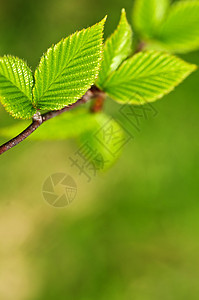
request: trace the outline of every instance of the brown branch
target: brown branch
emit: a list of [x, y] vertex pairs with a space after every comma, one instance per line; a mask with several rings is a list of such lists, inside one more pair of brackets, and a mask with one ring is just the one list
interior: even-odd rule
[[85, 103], [92, 98], [95, 97], [95, 93], [96, 89], [92, 86], [83, 97], [76, 102], [68, 106], [67, 106], [60, 110], [48, 112], [42, 115], [39, 112], [33, 116], [33, 120], [31, 124], [22, 132], [11, 140], [0, 146], [0, 155], [17, 145], [24, 140], [30, 135], [39, 127], [45, 122], [50, 119], [55, 117], [67, 111], [69, 111], [81, 104]]
[[91, 106], [90, 111], [93, 113], [97, 113], [101, 111], [102, 111], [104, 103], [106, 96], [106, 94], [101, 90], [95, 86], [94, 87], [93, 85], [92, 90], [95, 96], [94, 99], [93, 104]]

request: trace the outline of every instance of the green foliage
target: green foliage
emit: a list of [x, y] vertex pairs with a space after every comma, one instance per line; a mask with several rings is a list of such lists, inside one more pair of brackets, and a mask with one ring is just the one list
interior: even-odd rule
[[102, 41], [104, 24], [106, 19], [105, 17], [100, 23], [76, 33], [61, 41], [57, 44], [48, 49], [47, 53], [43, 55], [38, 68], [36, 70], [34, 79], [31, 71], [23, 60], [10, 56], [5, 56], [0, 59], [0, 90], [1, 102], [9, 113], [13, 116], [17, 118], [27, 119], [32, 117], [36, 112], [36, 110], [57, 110], [76, 101], [81, 98], [95, 81], [101, 64], [103, 45]]
[[[31, 135], [30, 138], [37, 140], [63, 140], [69, 138], [73, 138], [78, 136], [84, 132], [92, 129], [96, 124], [95, 115], [90, 113], [85, 109], [80, 109], [68, 112], [50, 120], [42, 125], [39, 130]], [[27, 125], [28, 127], [28, 121], [19, 122], [8, 127], [0, 128], [0, 136], [7, 138], [18, 135]]]
[[152, 38], [156, 35], [158, 28], [159, 25], [161, 24], [165, 17], [169, 6], [170, 0], [136, 0], [135, 3], [133, 11], [133, 23], [135, 28], [139, 34], [143, 37], [148, 38]]
[[92, 130], [87, 131], [82, 134], [79, 139], [82, 151], [84, 153], [85, 157], [90, 165], [93, 166], [94, 170], [101, 171], [105, 171], [113, 165], [116, 161], [120, 155], [123, 147], [124, 141], [124, 131], [116, 121], [112, 118], [103, 113], [95, 114], [95, 126], [93, 126]]
[[8, 112], [14, 117], [19, 118], [26, 119], [31, 117], [36, 111], [32, 104], [32, 94], [33, 78], [32, 73], [30, 69], [24, 61], [18, 58], [11, 56], [5, 56], [0, 58], [0, 101]]
[[178, 58], [161, 52], [151, 51], [141, 52], [124, 62], [118, 70], [110, 76], [106, 83], [105, 90], [108, 95], [119, 102], [127, 102], [135, 104], [142, 104], [154, 101], [162, 97], [168, 93], [192, 72], [196, 69], [196, 66], [189, 64]]
[[140, 35], [144, 39], [151, 44], [151, 47], [158, 49], [164, 49], [172, 52], [183, 53], [195, 50], [199, 48], [199, 1], [194, 0], [192, 1], [179, 1], [171, 5], [170, 9], [168, 9], [169, 0], [136, 0], [133, 16], [134, 27]]
[[124, 9], [123, 8], [121, 15], [120, 21], [117, 28], [113, 34], [106, 40], [104, 47], [104, 52], [102, 65], [100, 73], [96, 84], [97, 84], [98, 87], [103, 89], [103, 87], [109, 75], [116, 70], [125, 59], [131, 54], [132, 50], [132, 31], [131, 27], [128, 22], [126, 17], [126, 13]]
[[39, 109], [48, 110], [58, 110], [69, 104], [76, 102], [81, 96], [83, 96], [94, 82], [98, 74], [102, 56], [102, 38], [105, 18], [99, 23], [89, 28], [76, 33], [61, 41], [57, 44], [49, 49], [46, 54], [44, 54], [35, 73], [35, 86], [33, 90], [35, 104]]
[[[88, 153], [85, 152], [85, 157], [89, 162], [95, 166], [96, 170], [103, 171], [107, 169], [117, 160], [120, 155], [124, 136], [124, 132], [116, 121], [105, 114], [104, 113], [92, 114], [85, 108], [81, 108], [74, 111], [68, 112], [50, 120], [42, 125], [39, 130], [33, 133], [29, 138], [30, 139], [38, 141], [49, 140], [65, 140], [71, 138], [76, 138], [81, 146], [89, 147], [91, 151]], [[0, 137], [9, 138], [16, 136], [29, 125], [29, 121], [21, 121], [8, 126], [0, 128]], [[113, 154], [109, 153], [113, 151]]]
[[[86, 109], [83, 108], [68, 112], [50, 120], [42, 125], [39, 130], [33, 133], [29, 138], [36, 141], [45, 140], [63, 140], [71, 138], [77, 138], [81, 148], [81, 146], [89, 148], [90, 152], [85, 151], [85, 158], [89, 163], [94, 165], [96, 170], [103, 171], [107, 170], [118, 158], [120, 155], [124, 136], [124, 132], [116, 121], [105, 114], [101, 113], [96, 114], [92, 114]], [[0, 128], [0, 137], [7, 138], [11, 138], [19, 134], [30, 123], [27, 121], [22, 121], [6, 127]], [[117, 146], [118, 151], [114, 150]], [[104, 125], [107, 127], [103, 130]], [[113, 154], [109, 153], [113, 151]]]
[[[0, 100], [8, 112], [17, 118], [27, 119], [32, 117], [39, 110], [59, 110], [66, 106], [73, 104], [85, 94], [91, 86], [95, 84], [102, 91], [118, 102], [139, 105], [158, 100], [171, 91], [196, 69], [196, 66], [185, 62], [175, 56], [154, 50], [138, 53], [132, 56], [133, 32], [127, 20], [125, 11], [123, 8], [119, 24], [113, 34], [108, 38], [103, 48], [103, 31], [106, 18], [93, 26], [75, 33], [49, 48], [43, 56], [33, 76], [31, 71], [23, 60], [9, 56], [0, 57]], [[169, 0], [136, 0], [133, 15], [134, 26], [139, 36], [145, 41], [146, 47], [158, 49], [164, 49], [174, 52], [185, 52], [199, 48], [199, 1], [180, 1], [171, 5]], [[88, 139], [92, 146], [100, 151], [103, 157], [107, 158], [107, 150], [92, 133], [95, 129], [99, 131], [108, 117], [102, 114], [93, 115], [85, 110], [79, 110], [74, 113], [68, 113], [51, 120], [43, 125], [37, 134], [33, 134], [34, 139], [63, 139], [81, 136], [83, 140]], [[0, 134], [8, 137], [18, 134], [25, 122], [9, 128], [3, 128]], [[123, 133], [118, 124], [112, 120], [112, 127], [117, 129], [121, 138]], [[93, 88], [91, 95], [98, 97], [97, 93], [101, 93], [97, 88]], [[111, 162], [115, 159], [108, 157], [107, 161]]]
[[42, 125], [41, 130], [39, 130], [38, 134], [33, 135], [33, 138], [37, 140], [64, 140], [70, 138], [75, 138], [82, 134], [84, 132], [90, 130], [94, 127], [96, 123], [95, 119], [95, 115], [90, 113], [87, 109], [81, 108], [83, 109], [79, 109], [72, 111], [68, 112], [50, 120]]
[[177, 2], [172, 5], [170, 12], [164, 23], [160, 26], [159, 31], [159, 39], [162, 44], [162, 46], [171, 51], [178, 53], [182, 53], [191, 51], [199, 48], [199, 1], [180, 1], [182, 2]]

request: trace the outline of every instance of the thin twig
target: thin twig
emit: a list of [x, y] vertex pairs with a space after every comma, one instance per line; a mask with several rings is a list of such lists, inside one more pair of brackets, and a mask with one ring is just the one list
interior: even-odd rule
[[85, 103], [95, 96], [95, 88], [91, 87], [83, 97], [76, 102], [68, 106], [67, 106], [60, 110], [51, 111], [46, 113], [42, 115], [38, 113], [33, 116], [33, 120], [31, 124], [22, 132], [11, 140], [0, 146], [0, 155], [17, 145], [27, 138], [29, 136], [39, 127], [45, 122], [67, 111], [69, 111], [73, 109], [79, 105]]

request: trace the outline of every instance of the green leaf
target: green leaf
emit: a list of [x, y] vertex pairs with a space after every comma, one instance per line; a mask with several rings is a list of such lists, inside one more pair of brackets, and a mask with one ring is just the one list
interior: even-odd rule
[[101, 63], [103, 46], [102, 42], [104, 25], [106, 18], [99, 23], [91, 27], [75, 33], [48, 49], [47, 53], [43, 55], [39, 65], [35, 73], [35, 86], [33, 90], [34, 99], [34, 103], [37, 108], [45, 110], [57, 110], [75, 102], [82, 97], [94, 82], [98, 74]]
[[[28, 139], [39, 141], [52, 140], [65, 140], [71, 138], [77, 138], [81, 147], [89, 146], [91, 151], [90, 150], [91, 157], [85, 157], [95, 164], [96, 168], [103, 171], [110, 167], [118, 158], [120, 156], [124, 142], [124, 132], [116, 121], [103, 113], [93, 114], [89, 113], [87, 109], [82, 108], [75, 111], [68, 112], [49, 120], [36, 130]], [[29, 121], [19, 121], [21, 122], [16, 122], [12, 125], [0, 128], [0, 137], [8, 139], [18, 135], [21, 132], [29, 125]]]
[[165, 48], [170, 51], [178, 53], [184, 53], [190, 51], [195, 50], [199, 48], [199, 1], [181, 1], [173, 4], [167, 17], [165, 21], [160, 27], [159, 30], [158, 40], [162, 43], [163, 48]]
[[126, 142], [126, 140], [123, 129], [120, 126], [114, 119], [102, 113], [98, 113], [100, 114], [95, 114], [96, 125], [89, 131], [84, 132], [80, 137], [80, 149], [81, 153], [87, 161], [87, 168], [93, 170], [93, 173], [100, 171], [105, 171], [111, 167], [116, 161], [120, 156], [123, 148]]
[[106, 40], [104, 48], [104, 52], [102, 64], [98, 79], [96, 84], [99, 88], [103, 88], [103, 85], [106, 80], [111, 73], [115, 71], [126, 58], [131, 54], [132, 50], [132, 30], [127, 20], [125, 11], [123, 8], [121, 15], [120, 21], [117, 28], [113, 34]]
[[158, 27], [160, 24], [164, 19], [167, 12], [169, 6], [170, 0], [136, 0], [135, 3], [133, 13], [133, 23], [136, 30], [142, 37], [151, 38], [153, 38], [156, 34], [158, 30]]
[[154, 101], [162, 97], [170, 92], [192, 72], [196, 69], [196, 65], [191, 65], [176, 57], [165, 53], [153, 51], [149, 51], [145, 52], [141, 52], [124, 62], [118, 70], [110, 76], [104, 89], [107, 94], [114, 99], [120, 102], [127, 102], [135, 104], [142, 104]]
[[65, 113], [59, 116], [54, 118], [43, 124], [42, 125], [40, 129], [35, 134], [32, 139], [39, 140], [64, 140], [69, 138], [73, 138], [77, 137], [84, 132], [90, 130], [94, 127], [96, 123], [94, 114], [88, 113], [90, 112], [86, 109], [82, 108], [77, 110]]
[[32, 104], [32, 94], [33, 78], [32, 73], [30, 69], [24, 61], [18, 58], [11, 56], [5, 56], [0, 58], [0, 101], [8, 112], [14, 117], [17, 118], [27, 119], [32, 117], [36, 111]]
[[[82, 108], [74, 111], [68, 112], [56, 117], [51, 119], [47, 122], [43, 123], [41, 127], [32, 134], [29, 138], [35, 140], [65, 140], [65, 139], [77, 137], [84, 132], [90, 130], [94, 127], [95, 129], [96, 123], [95, 114], [89, 113], [87, 109]], [[10, 138], [17, 135], [25, 129], [29, 124], [27, 121], [22, 121], [24, 122], [14, 123], [13, 125], [0, 128], [0, 137]]]

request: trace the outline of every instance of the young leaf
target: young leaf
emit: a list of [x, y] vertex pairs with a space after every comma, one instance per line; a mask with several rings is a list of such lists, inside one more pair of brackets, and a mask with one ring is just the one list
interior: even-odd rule
[[196, 66], [189, 64], [174, 56], [160, 52], [152, 51], [148, 51], [146, 52], [141, 52], [124, 62], [118, 70], [109, 77], [104, 88], [108, 95], [119, 102], [128, 102], [134, 104], [142, 104], [154, 101], [169, 93], [176, 86], [192, 72], [196, 69]]
[[94, 114], [89, 113], [88, 109], [86, 109], [82, 108], [77, 110], [71, 111], [63, 114], [50, 120], [42, 125], [40, 129], [33, 135], [32, 134], [33, 139], [38, 140], [65, 140], [71, 138], [75, 138], [77, 137], [84, 132], [90, 130], [94, 127], [96, 123]]
[[[95, 166], [96, 170], [104, 171], [112, 165], [119, 156], [124, 145], [124, 133], [117, 122], [113, 119], [101, 113], [95, 114], [89, 113], [87, 109], [82, 108], [75, 111], [71, 111], [56, 117], [45, 123], [28, 138], [32, 140], [65, 140], [71, 138], [77, 138], [80, 143], [80, 147], [86, 155], [85, 159], [87, 160]], [[15, 123], [12, 125], [0, 128], [0, 137], [7, 138], [11, 138], [17, 135], [25, 129], [29, 125], [29, 121], [21, 121]], [[85, 152], [88, 146], [90, 150], [89, 153]]]
[[169, 6], [170, 0], [136, 0], [135, 3], [133, 13], [133, 23], [136, 30], [142, 37], [153, 38], [156, 34], [157, 31], [160, 24], [164, 19], [167, 12]]
[[[51, 119], [43, 124], [39, 129], [34, 132], [29, 138], [35, 140], [63, 140], [71, 138], [77, 137], [84, 132], [90, 130], [96, 126], [95, 114], [89, 113], [87, 109], [81, 109], [76, 110], [68, 112], [56, 117]], [[0, 129], [0, 137], [10, 138], [17, 135], [25, 129], [29, 124], [27, 121], [21, 121], [15, 124], [1, 128]]]
[[163, 47], [173, 52], [180, 53], [184, 53], [189, 51], [196, 50], [199, 46], [199, 1], [192, 0], [194, 1], [183, 1], [177, 2], [172, 5], [168, 16], [159, 29], [159, 33], [158, 38], [161, 43]]
[[124, 9], [123, 8], [121, 15], [120, 21], [117, 28], [113, 34], [106, 40], [104, 48], [104, 52], [102, 64], [101, 68], [97, 82], [98, 87], [103, 88], [103, 85], [106, 80], [111, 73], [115, 71], [124, 60], [131, 54], [132, 48], [132, 31], [131, 27], [128, 22], [126, 17], [126, 13]]
[[35, 86], [33, 90], [34, 99], [34, 103], [37, 108], [45, 110], [57, 110], [75, 102], [82, 97], [94, 82], [98, 74], [101, 62], [102, 54], [102, 43], [104, 23], [106, 18], [99, 23], [91, 27], [75, 33], [61, 41], [57, 44], [48, 49], [47, 53], [43, 55], [39, 65], [35, 73]]
[[122, 149], [125, 143], [125, 137], [123, 129], [120, 126], [114, 119], [109, 117], [104, 114], [100, 113], [95, 115], [96, 125], [89, 131], [84, 132], [80, 137], [80, 150], [83, 155], [87, 161], [88, 170], [89, 169], [93, 170], [93, 176], [98, 171], [105, 171], [109, 168], [114, 164], [121, 154]]
[[32, 73], [30, 69], [24, 61], [18, 58], [11, 56], [5, 56], [0, 58], [0, 101], [8, 112], [14, 117], [17, 118], [27, 119], [32, 117], [36, 111], [32, 104], [32, 94], [33, 78]]

